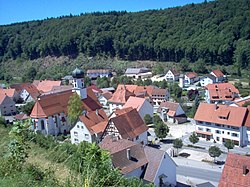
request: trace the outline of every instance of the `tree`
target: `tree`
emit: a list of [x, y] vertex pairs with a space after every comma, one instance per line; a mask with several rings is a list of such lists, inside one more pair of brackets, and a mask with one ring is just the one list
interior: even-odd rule
[[182, 140], [178, 138], [176, 138], [173, 142], [173, 147], [177, 149], [177, 153], [178, 153], [178, 149], [181, 148], [182, 148], [183, 144]]
[[153, 123], [156, 124], [163, 121], [162, 120], [159, 116], [160, 115], [155, 114], [153, 117]]
[[229, 149], [233, 149], [234, 147], [234, 142], [231, 140], [226, 140], [224, 144], [225, 148], [226, 147], [229, 153]]
[[169, 129], [167, 125], [165, 125], [163, 121], [159, 121], [159, 122], [155, 124], [155, 132], [156, 136], [160, 139], [162, 139], [166, 137], [169, 131]]
[[78, 117], [82, 114], [83, 110], [82, 102], [80, 96], [76, 93], [75, 93], [70, 97], [68, 105], [68, 115], [70, 123], [73, 124], [77, 121]]
[[187, 59], [183, 58], [183, 60], [182, 58], [179, 64], [182, 71], [190, 71], [189, 64], [190, 63]]
[[194, 132], [190, 135], [189, 140], [190, 142], [194, 144], [198, 142], [199, 140], [199, 139], [196, 133]]
[[152, 123], [152, 117], [148, 114], [147, 113], [144, 117], [144, 121], [147, 125]]
[[215, 158], [220, 156], [221, 154], [221, 149], [220, 151], [219, 147], [215, 146], [211, 146], [208, 151], [210, 156], [214, 158], [214, 162], [215, 162]]
[[35, 103], [36, 102], [32, 101], [30, 102], [29, 102], [23, 106], [21, 107], [21, 111], [29, 116], [35, 104]]

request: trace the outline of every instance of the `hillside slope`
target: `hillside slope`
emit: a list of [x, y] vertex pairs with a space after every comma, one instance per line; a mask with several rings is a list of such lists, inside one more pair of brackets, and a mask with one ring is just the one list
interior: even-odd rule
[[247, 67], [250, 60], [249, 48], [250, 46], [250, 0], [218, 0], [199, 4], [192, 4], [181, 7], [159, 10], [153, 10], [134, 13], [118, 12], [83, 14], [79, 16], [65, 16], [57, 18], [0, 26], [0, 60], [4, 62], [10, 58], [35, 59], [48, 56], [65, 56], [76, 57], [80, 53], [90, 56], [95, 56], [101, 54], [125, 60], [144, 60], [173, 61], [178, 62], [183, 58], [187, 58], [189, 61], [194, 62], [201, 58], [208, 64], [230, 65], [236, 62], [243, 68]]

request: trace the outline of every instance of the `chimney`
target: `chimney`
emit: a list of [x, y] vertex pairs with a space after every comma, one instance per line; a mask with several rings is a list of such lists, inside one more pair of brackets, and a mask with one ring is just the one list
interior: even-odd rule
[[218, 108], [217, 101], [214, 106], [215, 112]]
[[127, 149], [127, 159], [130, 160], [131, 160], [131, 150], [129, 149]]
[[247, 166], [245, 165], [243, 165], [243, 176], [247, 176], [246, 175], [248, 172]]

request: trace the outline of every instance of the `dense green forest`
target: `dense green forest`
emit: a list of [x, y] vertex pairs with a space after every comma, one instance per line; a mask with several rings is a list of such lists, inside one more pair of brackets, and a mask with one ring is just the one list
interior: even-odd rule
[[245, 68], [248, 66], [250, 58], [249, 50], [250, 46], [250, 0], [219, 0], [215, 1], [189, 5], [161, 10], [151, 10], [134, 13], [122, 12], [115, 12], [83, 14], [76, 16], [71, 15], [37, 21], [33, 21], [8, 25], [4, 26], [0, 26], [0, 60], [5, 61], [11, 58], [34, 59], [41, 57], [52, 56], [69, 56], [74, 58], [80, 53], [90, 56], [95, 56], [101, 54], [125, 60], [144, 60], [173, 61], [178, 62], [184, 58], [188, 59], [190, 62], [194, 62], [201, 58], [208, 64], [230, 65], [236, 62], [240, 67]]

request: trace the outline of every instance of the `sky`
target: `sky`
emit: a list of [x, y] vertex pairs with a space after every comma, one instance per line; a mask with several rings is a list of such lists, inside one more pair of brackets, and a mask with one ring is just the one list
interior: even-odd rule
[[40, 20], [53, 17], [57, 17], [70, 14], [74, 15], [78, 15], [82, 13], [87, 13], [99, 11], [101, 12], [114, 11], [112, 10], [119, 11], [125, 10], [129, 12], [134, 12], [152, 9], [162, 9], [170, 7], [180, 6], [193, 3], [200, 3], [205, 1], [203, 0], [0, 0], [0, 25], [10, 24], [13, 23], [27, 21], [36, 20]]

